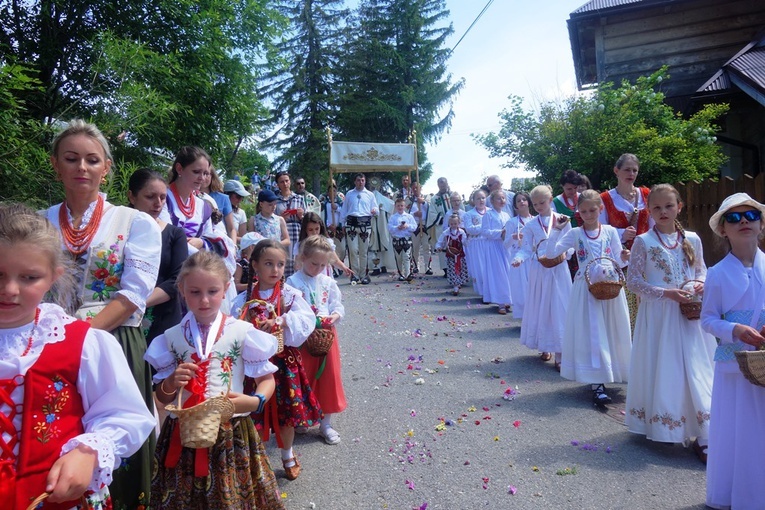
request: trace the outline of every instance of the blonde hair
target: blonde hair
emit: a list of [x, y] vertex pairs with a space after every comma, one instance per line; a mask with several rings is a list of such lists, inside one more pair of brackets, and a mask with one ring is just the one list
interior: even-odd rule
[[112, 156], [108, 142], [106, 138], [103, 134], [94, 124], [88, 123], [81, 119], [72, 119], [62, 131], [57, 134], [52, 143], [52, 156], [57, 157], [61, 142], [67, 137], [79, 135], [84, 135], [96, 141], [102, 147], [104, 154], [106, 160], [112, 160]]
[[450, 200], [455, 198], [461, 201], [462, 203], [462, 197], [459, 192], [454, 191], [450, 193]]
[[589, 189], [584, 191], [579, 195], [578, 204], [586, 201], [590, 201], [594, 202], [598, 204], [599, 207], [603, 205], [602, 197], [598, 192], [594, 190]]
[[200, 250], [186, 259], [183, 264], [177, 277], [176, 283], [178, 288], [182, 288], [185, 278], [194, 271], [203, 271], [211, 273], [220, 278], [224, 285], [229, 282], [231, 275], [225, 264], [224, 259], [214, 252], [204, 250]]
[[530, 196], [533, 201], [535, 197], [552, 198], [553, 192], [551, 186], [544, 184], [543, 185], [539, 185], [535, 187], [530, 191]]
[[326, 238], [320, 235], [312, 235], [300, 242], [299, 255], [304, 258], [310, 257], [316, 253], [330, 254], [334, 252], [334, 248]]
[[209, 192], [223, 192], [223, 184], [220, 178], [217, 173], [217, 171], [214, 166], [210, 163], [210, 175], [211, 179], [209, 187]]
[[[0, 207], [0, 245], [11, 247], [18, 244], [28, 244], [34, 246], [36, 251], [43, 254], [49, 259], [51, 270], [55, 272], [60, 268], [64, 269], [62, 275], [57, 278], [45, 299], [64, 307], [69, 303], [75, 302], [73, 298], [76, 291], [75, 271], [71, 259], [65, 257], [59, 232], [48, 219], [25, 205], [16, 203], [2, 203]], [[70, 314], [75, 311], [70, 309]]]
[[506, 195], [505, 191], [501, 189], [497, 189], [497, 190], [492, 191], [489, 196], [489, 201], [493, 206], [494, 199], [503, 194], [506, 198]]
[[[696, 255], [692, 244], [687, 238], [684, 228], [678, 219], [674, 221], [676, 230], [683, 239], [682, 248], [686, 259], [690, 267], [694, 266], [696, 259]], [[683, 204], [680, 193], [678, 191], [674, 186], [665, 183], [663, 184], [654, 185], [651, 189], [647, 199], [647, 205], [649, 205], [650, 207], [651, 197], [663, 193], [670, 194], [674, 196], [679, 206]]]

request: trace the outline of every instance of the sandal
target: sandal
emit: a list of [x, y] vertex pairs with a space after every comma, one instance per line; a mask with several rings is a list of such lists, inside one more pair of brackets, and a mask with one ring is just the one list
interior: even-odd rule
[[693, 450], [696, 454], [701, 462], [707, 465], [707, 451], [708, 445], [704, 446], [700, 445], [697, 437], [691, 445]]
[[592, 390], [593, 394], [593, 404], [601, 408], [603, 408], [608, 404], [612, 402], [612, 398], [607, 395], [605, 386], [603, 384], [599, 384], [596, 388]]
[[[301, 471], [301, 466], [296, 456], [291, 458], [283, 461], [282, 460], [286, 478], [289, 480], [295, 480], [299, 475]], [[294, 465], [288, 467], [286, 464], [294, 460]]]
[[552, 354], [549, 352], [542, 352], [540, 356], [541, 361], [546, 362], [551, 360], [552, 358]]
[[498, 313], [501, 315], [506, 315], [507, 313], [507, 311], [504, 306], [502, 306], [498, 308]]

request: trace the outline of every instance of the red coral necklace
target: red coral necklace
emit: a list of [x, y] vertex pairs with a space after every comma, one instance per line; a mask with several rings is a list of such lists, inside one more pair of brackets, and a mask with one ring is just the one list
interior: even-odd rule
[[34, 334], [37, 328], [39, 321], [40, 313], [40, 309], [36, 308], [35, 316], [33, 326], [28, 339], [27, 344], [25, 349], [21, 355], [23, 357], [27, 356], [31, 350], [32, 344], [33, 344]]
[[75, 257], [80, 255], [86, 252], [94, 237], [100, 225], [104, 209], [104, 199], [99, 194], [94, 211], [88, 223], [80, 228], [75, 228], [69, 221], [67, 213], [67, 203], [65, 200], [61, 205], [59, 211], [59, 222], [60, 228], [67, 250]]
[[602, 224], [598, 223], [598, 233], [593, 237], [590, 236], [587, 232], [583, 225], [582, 229], [586, 237], [591, 240], [597, 240], [600, 236], [602, 228]]
[[178, 208], [185, 217], [189, 218], [193, 217], [195, 210], [195, 206], [196, 202], [195, 198], [193, 194], [189, 197], [189, 202], [187, 206], [183, 200], [180, 196], [177, 189], [175, 182], [170, 184], [170, 189], [175, 199]]
[[662, 237], [660, 232], [658, 230], [655, 225], [654, 225], [653, 229], [659, 241], [662, 246], [669, 250], [674, 250], [679, 245], [681, 236], [678, 234], [676, 238], [675, 242], [673, 246], [668, 246], [664, 241]]

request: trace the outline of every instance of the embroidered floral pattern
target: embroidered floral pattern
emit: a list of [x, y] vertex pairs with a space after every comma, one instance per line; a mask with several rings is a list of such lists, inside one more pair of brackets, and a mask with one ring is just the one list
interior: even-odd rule
[[668, 260], [664, 256], [664, 251], [660, 248], [655, 246], [649, 248], [648, 251], [650, 259], [664, 274], [662, 278], [663, 281], [668, 284], [672, 284], [674, 281], [672, 268]]
[[221, 367], [221, 371], [219, 375], [220, 380], [226, 385], [230, 384], [233, 367], [236, 365], [237, 360], [241, 358], [242, 352], [242, 347], [238, 339], [236, 340], [226, 353], [213, 352], [211, 357], [219, 361]]
[[661, 414], [661, 416], [657, 414], [650, 418], [649, 423], [658, 423], [669, 428], [669, 430], [673, 430], [676, 428], [682, 427], [686, 422], [686, 418], [683, 416], [678, 420], [674, 419], [672, 415], [668, 413]]
[[705, 422], [709, 422], [710, 418], [710, 413], [708, 412], [698, 411], [697, 414], [697, 422], [699, 426], [704, 426]]
[[635, 417], [639, 420], [643, 422], [645, 422], [645, 409], [643, 408], [637, 409], [634, 408], [630, 409], [630, 415]]
[[113, 292], [119, 290], [119, 285], [124, 267], [120, 259], [121, 245], [124, 244], [124, 235], [117, 235], [117, 240], [106, 249], [101, 249], [90, 255], [95, 258], [90, 266], [96, 268], [89, 271], [92, 278], [86, 288], [93, 291], [92, 299], [102, 301], [110, 300]]
[[[44, 398], [45, 402], [41, 407], [42, 415], [42, 420], [37, 420], [34, 427], [35, 437], [37, 440], [44, 444], [53, 439], [57, 438], [61, 432], [56, 423], [65, 406], [71, 395], [71, 386], [62, 380], [58, 375], [52, 377], [52, 382], [45, 394]], [[33, 416], [37, 419], [38, 415]]]

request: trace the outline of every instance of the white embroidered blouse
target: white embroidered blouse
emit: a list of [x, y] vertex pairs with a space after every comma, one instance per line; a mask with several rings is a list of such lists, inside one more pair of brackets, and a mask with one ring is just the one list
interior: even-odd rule
[[341, 300], [341, 293], [334, 279], [324, 274], [320, 274], [315, 277], [311, 277], [302, 271], [298, 271], [288, 278], [287, 283], [302, 293], [303, 297], [315, 310], [315, 315], [319, 317], [326, 317], [336, 312], [341, 318], [345, 316], [345, 310]]

